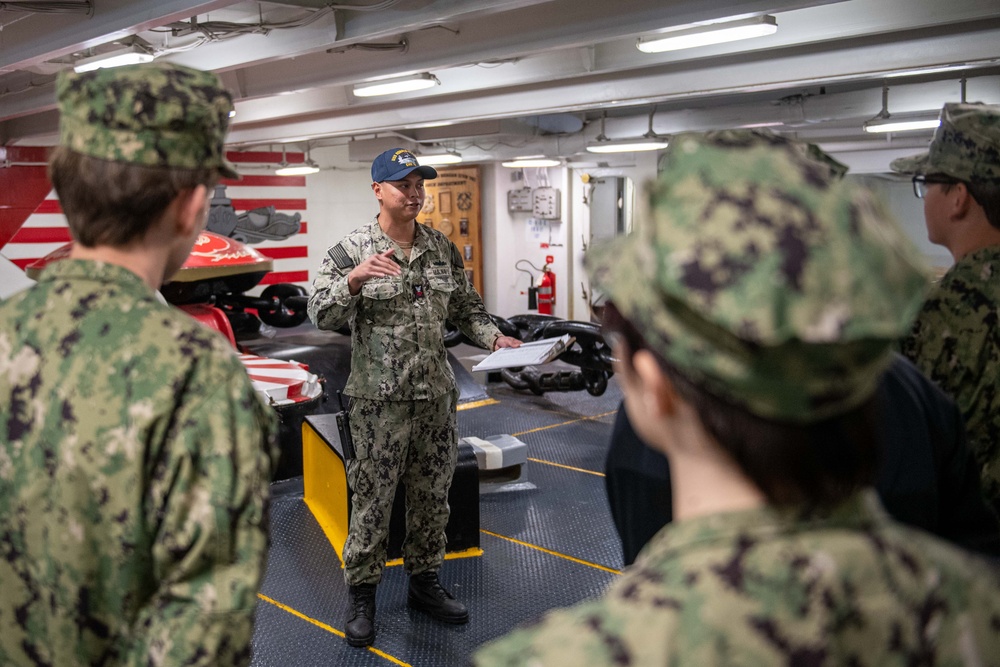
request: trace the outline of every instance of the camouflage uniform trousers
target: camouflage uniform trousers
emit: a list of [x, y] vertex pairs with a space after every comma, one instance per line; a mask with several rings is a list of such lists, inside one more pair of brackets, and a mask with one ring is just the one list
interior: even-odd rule
[[350, 410], [351, 428], [357, 456], [347, 463], [347, 481], [353, 493], [349, 532], [344, 548], [345, 578], [348, 585], [375, 584], [379, 582], [386, 561], [389, 525], [397, 484], [402, 481], [406, 490], [406, 538], [403, 545], [404, 563], [409, 575], [438, 569], [444, 558], [446, 543], [445, 530], [449, 516], [448, 495], [457, 461], [458, 441], [456, 409], [458, 393], [454, 390], [443, 396], [427, 400], [393, 401], [353, 398]]

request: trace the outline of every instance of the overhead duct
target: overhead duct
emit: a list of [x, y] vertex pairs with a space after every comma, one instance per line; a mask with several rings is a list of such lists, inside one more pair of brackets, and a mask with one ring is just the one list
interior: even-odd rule
[[0, 11], [16, 11], [30, 13], [46, 13], [53, 14], [76, 13], [85, 13], [89, 15], [93, 14], [93, 3], [89, 0], [71, 0], [55, 2], [47, 2], [16, 0], [0, 1]]
[[584, 126], [584, 121], [578, 114], [561, 113], [557, 114], [547, 114], [523, 117], [516, 120], [521, 123], [537, 129], [544, 134], [573, 134], [582, 130]]
[[384, 136], [367, 139], [353, 140], [348, 142], [348, 159], [353, 162], [371, 163], [374, 158], [386, 150], [397, 148], [403, 148], [415, 153], [419, 152], [419, 144], [412, 140], [407, 140], [394, 136]]

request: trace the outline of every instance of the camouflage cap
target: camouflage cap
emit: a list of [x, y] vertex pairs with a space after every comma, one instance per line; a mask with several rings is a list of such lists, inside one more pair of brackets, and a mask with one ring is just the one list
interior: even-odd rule
[[808, 143], [810, 144], [799, 144], [805, 151], [807, 157], [811, 159], [827, 166], [831, 172], [831, 176], [838, 179], [844, 177], [848, 171], [848, 167], [831, 156], [824, 151], [816, 144]]
[[167, 63], [150, 63], [76, 73], [71, 71], [61, 72], [57, 82], [57, 97], [60, 114], [60, 144], [68, 148], [94, 158], [149, 166], [191, 169], [216, 169], [226, 177], [239, 178], [236, 168], [225, 158], [224, 142], [233, 105], [231, 96], [214, 74]]
[[1000, 183], [1000, 106], [977, 103], [950, 103], [944, 105], [940, 117], [940, 124], [936, 131], [928, 152], [914, 157], [896, 159], [891, 164], [891, 170], [907, 174], [942, 174], [967, 182]]
[[922, 303], [928, 281], [922, 258], [872, 193], [840, 178], [840, 171], [805, 146], [759, 130], [734, 130], [675, 136], [667, 150], [666, 168], [649, 190], [650, 219], [639, 221], [633, 234], [592, 250], [585, 259], [592, 279], [645, 338], [649, 346], [696, 383], [762, 417], [803, 424], [836, 415], [856, 406], [874, 391], [880, 375], [889, 362], [892, 342], [907, 332]]

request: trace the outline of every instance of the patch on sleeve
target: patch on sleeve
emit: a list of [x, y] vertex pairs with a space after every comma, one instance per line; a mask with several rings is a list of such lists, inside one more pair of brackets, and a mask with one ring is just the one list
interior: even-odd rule
[[455, 244], [451, 242], [451, 257], [452, 263], [455, 267], [464, 269], [464, 261], [462, 256], [459, 250]]
[[328, 250], [328, 254], [339, 270], [352, 269], [356, 265], [344, 248], [342, 243], [339, 243], [335, 246], [334, 246]]

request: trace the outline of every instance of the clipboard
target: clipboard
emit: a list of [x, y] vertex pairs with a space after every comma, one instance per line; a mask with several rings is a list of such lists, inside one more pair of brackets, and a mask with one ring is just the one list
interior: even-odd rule
[[574, 337], [567, 334], [560, 337], [545, 339], [524, 343], [519, 348], [500, 348], [472, 367], [472, 371], [487, 371], [544, 364], [553, 360], [572, 346], [575, 341]]

